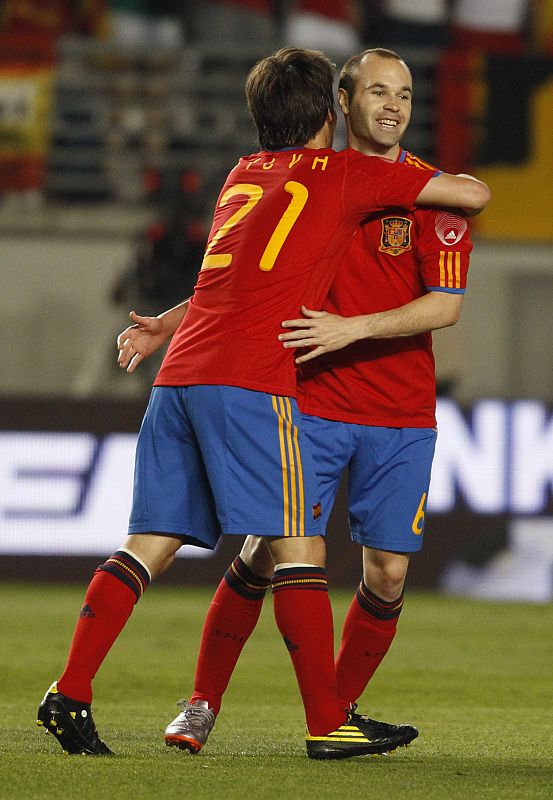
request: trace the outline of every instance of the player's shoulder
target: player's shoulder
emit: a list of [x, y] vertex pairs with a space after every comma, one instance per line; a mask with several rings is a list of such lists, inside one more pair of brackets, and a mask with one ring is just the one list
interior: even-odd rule
[[440, 172], [440, 169], [436, 166], [424, 160], [415, 154], [402, 148], [398, 158], [398, 162], [410, 166], [423, 170], [436, 172]]
[[366, 155], [350, 148], [346, 148], [339, 153], [343, 158], [347, 162], [371, 169], [378, 169], [378, 168], [391, 163], [402, 164], [422, 170], [439, 173], [440, 169], [411, 152], [401, 148], [398, 156], [396, 160], [377, 155]]
[[336, 153], [339, 158], [338, 163], [342, 166], [344, 171], [355, 174], [365, 174], [374, 177], [385, 176], [397, 170], [397, 162], [392, 159], [377, 155], [367, 155], [351, 148], [347, 148]]
[[376, 155], [368, 155], [349, 147], [335, 153], [345, 162], [348, 163], [366, 165], [376, 165], [380, 164], [393, 163], [393, 160]]
[[241, 155], [237, 162], [234, 166], [230, 171], [231, 174], [236, 171], [242, 168], [248, 168], [248, 166], [261, 161], [266, 154], [262, 152], [254, 152], [249, 154]]

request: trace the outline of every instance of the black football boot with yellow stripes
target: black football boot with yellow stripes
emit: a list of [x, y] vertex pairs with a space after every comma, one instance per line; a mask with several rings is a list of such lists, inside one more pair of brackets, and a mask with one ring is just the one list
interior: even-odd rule
[[386, 754], [394, 751], [399, 747], [407, 745], [418, 736], [417, 728], [408, 724], [395, 725], [377, 721], [365, 716], [355, 713], [356, 705], [353, 705], [348, 714], [348, 718], [344, 724], [337, 729], [324, 736], [306, 736], [307, 753], [310, 758], [319, 760], [332, 759], [341, 759], [358, 756]]
[[70, 754], [101, 755], [112, 755], [112, 751], [108, 747], [99, 737], [92, 717], [90, 705], [75, 701], [67, 697], [58, 691], [55, 681], [47, 692], [39, 707], [37, 715], [37, 724], [56, 737], [65, 753]]

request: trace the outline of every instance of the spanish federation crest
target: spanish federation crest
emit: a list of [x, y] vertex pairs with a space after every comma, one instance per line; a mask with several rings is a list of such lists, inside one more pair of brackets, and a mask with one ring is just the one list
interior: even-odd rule
[[412, 249], [411, 240], [411, 230], [412, 220], [402, 217], [397, 217], [386, 217], [381, 220], [382, 228], [381, 240], [379, 250], [393, 256], [401, 255], [404, 252]]

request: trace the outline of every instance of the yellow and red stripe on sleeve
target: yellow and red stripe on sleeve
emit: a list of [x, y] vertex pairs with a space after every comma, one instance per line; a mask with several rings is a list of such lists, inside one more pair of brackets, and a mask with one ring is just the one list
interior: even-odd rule
[[439, 254], [439, 288], [461, 289], [461, 251], [441, 250]]
[[437, 168], [420, 158], [406, 151], [405, 153], [404, 164], [415, 167], [420, 169], [436, 171]]

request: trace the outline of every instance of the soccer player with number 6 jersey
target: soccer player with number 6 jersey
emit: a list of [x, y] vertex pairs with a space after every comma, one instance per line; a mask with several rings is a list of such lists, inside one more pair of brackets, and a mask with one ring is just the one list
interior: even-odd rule
[[[324, 759], [329, 738], [338, 743], [340, 757], [390, 751], [416, 736], [413, 726], [386, 726], [355, 713], [338, 693], [333, 649], [332, 618], [325, 577], [320, 494], [310, 446], [297, 407], [294, 357], [277, 340], [282, 318], [296, 316], [303, 302], [318, 308], [328, 292], [340, 260], [363, 218], [390, 207], [412, 208], [415, 203], [446, 205], [453, 200], [460, 206], [479, 211], [490, 199], [487, 187], [471, 179], [435, 173], [347, 151], [336, 153], [330, 149], [335, 125], [332, 91], [333, 66], [322, 53], [288, 48], [258, 63], [247, 78], [246, 91], [262, 150], [241, 160], [229, 175], [219, 197], [209, 241], [195, 293], [188, 306], [177, 307], [161, 317], [160, 338], [175, 333], [155, 383], [137, 443], [133, 505], [126, 542], [95, 573], [88, 588], [64, 672], [50, 688], [40, 706], [37, 720], [56, 736], [66, 752], [98, 754], [111, 752], [98, 736], [91, 714], [92, 680], [150, 580], [169, 566], [182, 543], [213, 548], [222, 534], [252, 534], [263, 536], [275, 566], [273, 581], [275, 617], [293, 663], [306, 713], [309, 756]], [[194, 750], [183, 738], [170, 742]], [[200, 704], [192, 713], [210, 712]]]

